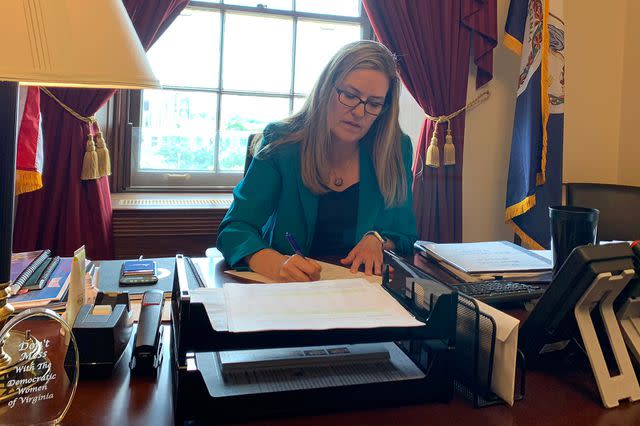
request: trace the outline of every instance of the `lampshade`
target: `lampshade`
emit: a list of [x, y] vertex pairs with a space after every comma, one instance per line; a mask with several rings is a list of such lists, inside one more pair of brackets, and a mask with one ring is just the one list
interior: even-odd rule
[[153, 74], [142, 46], [121, 0], [0, 0], [0, 54], [3, 58], [0, 62], [0, 81], [14, 81], [24, 85], [71, 87], [135, 88], [148, 88], [159, 87], [159, 83]]

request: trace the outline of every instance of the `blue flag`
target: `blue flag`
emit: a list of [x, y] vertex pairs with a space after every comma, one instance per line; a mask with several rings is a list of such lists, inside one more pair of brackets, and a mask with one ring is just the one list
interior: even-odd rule
[[520, 57], [520, 65], [507, 188], [505, 218], [525, 244], [532, 248], [550, 248], [549, 206], [561, 204], [562, 182], [564, 81], [564, 39], [563, 0], [511, 0], [505, 30], [504, 45]]

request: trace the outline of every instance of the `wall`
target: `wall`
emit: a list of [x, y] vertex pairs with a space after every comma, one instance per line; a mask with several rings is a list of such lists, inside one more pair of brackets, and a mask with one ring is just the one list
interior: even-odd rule
[[[489, 99], [467, 113], [466, 120], [463, 167], [463, 241], [501, 240], [513, 240], [513, 234], [510, 227], [503, 223], [506, 185], [515, 99], [516, 80], [519, 66], [519, 58], [501, 45], [509, 0], [498, 0], [498, 38], [500, 42], [494, 53], [494, 79], [476, 93], [475, 86], [475, 67], [472, 63], [468, 83], [468, 101], [472, 100], [481, 92], [488, 89], [492, 94]], [[415, 145], [418, 139], [424, 115], [408, 93], [404, 91], [401, 96], [401, 115], [400, 120], [403, 130], [408, 133]]]
[[638, 77], [640, 73], [640, 48], [636, 45], [640, 37], [640, 27], [636, 22], [640, 12], [640, 3], [636, 0], [627, 0], [625, 39], [625, 44], [623, 66], [622, 91], [620, 129], [619, 169], [618, 182], [625, 185], [640, 186], [640, 167], [638, 163], [640, 159], [640, 145], [638, 135], [638, 115], [640, 99], [640, 81]]
[[620, 150], [619, 151], [623, 72], [623, 63], [625, 48], [625, 17], [627, 0], [618, 0], [607, 2], [606, 11], [602, 9], [600, 1], [590, 0], [577, 2], [573, 1], [565, 1], [566, 35], [566, 85], [564, 157], [564, 182], [585, 182], [618, 183]]

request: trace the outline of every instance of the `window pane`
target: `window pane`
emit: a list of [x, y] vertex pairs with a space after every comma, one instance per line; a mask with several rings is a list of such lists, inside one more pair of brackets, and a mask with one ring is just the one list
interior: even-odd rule
[[302, 107], [304, 104], [306, 100], [306, 97], [302, 98], [300, 97], [294, 97], [293, 108], [293, 112], [294, 114], [298, 112]]
[[289, 112], [289, 99], [281, 98], [250, 96], [223, 95], [221, 102], [221, 114], [219, 160], [220, 171], [243, 171], [246, 152], [247, 140], [250, 134], [262, 132], [267, 124], [287, 117]]
[[296, 54], [295, 93], [309, 93], [325, 65], [338, 49], [349, 42], [360, 40], [360, 26], [356, 24], [349, 24], [310, 20], [299, 20], [297, 30]]
[[320, 1], [316, 0], [296, 0], [296, 11], [316, 13], [355, 17], [360, 16], [359, 9], [360, 0], [324, 0]]
[[215, 141], [217, 93], [163, 90], [144, 90], [143, 95], [143, 108], [138, 169], [143, 170], [213, 170]]
[[279, 18], [242, 14], [229, 13], [226, 15], [223, 54], [223, 89], [254, 91], [289, 93], [291, 81], [292, 45], [292, 18]]
[[156, 76], [160, 81], [162, 85], [213, 88], [218, 87], [220, 22], [219, 11], [208, 11], [186, 8], [152, 47], [147, 55]]
[[225, 0], [224, 3], [227, 4], [244, 6], [255, 7], [259, 7], [261, 6], [266, 9], [292, 10], [292, 0], [267, 0], [269, 1], [261, 0]]

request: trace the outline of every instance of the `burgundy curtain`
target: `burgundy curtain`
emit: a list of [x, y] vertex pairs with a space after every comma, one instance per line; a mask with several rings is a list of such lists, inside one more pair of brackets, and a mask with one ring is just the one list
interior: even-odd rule
[[[431, 116], [448, 115], [464, 106], [466, 101], [471, 40], [473, 40], [474, 61], [478, 68], [475, 87], [480, 87], [492, 78], [492, 49], [496, 46], [497, 22], [496, 0], [362, 0], [378, 39], [397, 55], [400, 75], [406, 87], [423, 110]], [[418, 234], [421, 239], [437, 242], [460, 242], [462, 238], [462, 177], [465, 117], [464, 112], [451, 121], [456, 153], [456, 165], [444, 167], [442, 157], [446, 125], [439, 128], [440, 168], [432, 168], [425, 165], [426, 152], [434, 127], [432, 122], [425, 119], [417, 146], [417, 152], [414, 164], [414, 182], [413, 186], [414, 206], [418, 227]]]
[[[41, 110], [43, 118], [44, 156], [43, 189], [24, 194], [19, 197], [14, 229], [13, 250], [17, 252], [48, 248], [58, 255], [69, 256], [82, 244], [86, 245], [88, 257], [95, 259], [108, 259], [113, 257], [112, 214], [110, 191], [107, 177], [85, 181], [80, 179], [86, 143], [86, 125], [69, 114], [47, 95], [41, 95]], [[123, 0], [125, 6], [145, 50], [150, 47], [187, 4], [189, 0]], [[110, 89], [50, 89], [60, 100], [83, 116], [92, 116], [108, 101], [115, 91]]]

